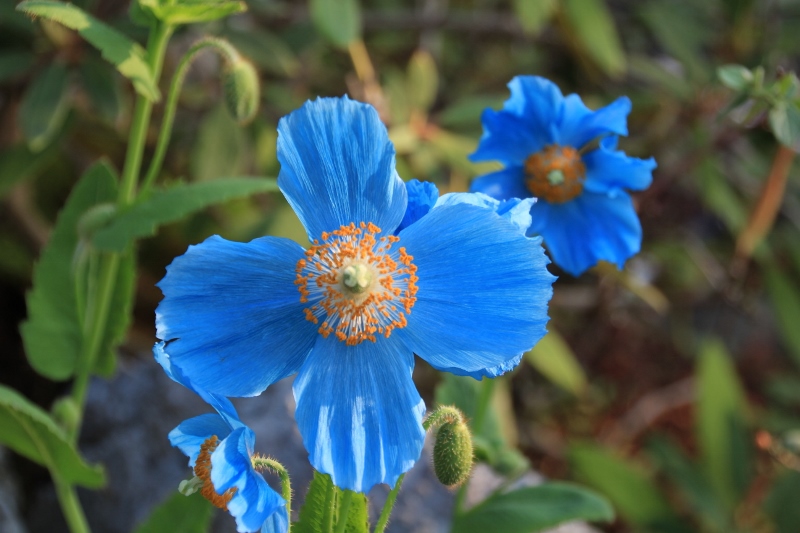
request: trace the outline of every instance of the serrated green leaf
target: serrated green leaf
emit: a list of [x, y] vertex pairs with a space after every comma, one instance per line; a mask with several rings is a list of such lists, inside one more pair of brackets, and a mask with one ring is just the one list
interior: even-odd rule
[[537, 35], [552, 17], [555, 12], [558, 5], [558, 0], [514, 0], [513, 5], [514, 11], [517, 18], [525, 31], [532, 35]]
[[246, 11], [247, 7], [244, 2], [235, 0], [181, 0], [181, 3], [141, 3], [150, 9], [155, 17], [171, 25], [190, 24], [208, 22], [220, 19], [230, 15]]
[[687, 531], [674, 514], [664, 497], [652, 482], [650, 474], [635, 463], [629, 462], [601, 447], [587, 443], [571, 445], [569, 452], [570, 462], [578, 478], [584, 481], [609, 498], [619, 513], [632, 524], [656, 532], [672, 532]]
[[116, 282], [109, 309], [113, 310], [108, 316], [102, 342], [95, 363], [93, 372], [104, 377], [111, 377], [115, 370], [117, 361], [116, 350], [117, 346], [123, 341], [132, 320], [132, 311], [134, 300], [136, 273], [136, 263], [134, 254], [130, 250], [121, 258]]
[[618, 76], [624, 73], [626, 69], [626, 59], [613, 18], [604, 0], [563, 0], [561, 4], [567, 21], [572, 29], [572, 36], [582, 44], [585, 51], [597, 64], [604, 71], [611, 76]]
[[782, 101], [773, 106], [769, 113], [769, 123], [774, 135], [779, 142], [787, 146], [796, 152], [800, 152], [800, 102], [796, 101]]
[[109, 224], [95, 233], [92, 242], [100, 250], [122, 252], [138, 238], [155, 235], [158, 227], [164, 224], [177, 221], [190, 214], [210, 206], [236, 198], [246, 197], [258, 193], [278, 191], [277, 182], [272, 178], [230, 178], [198, 183], [180, 183], [165, 189], [155, 191], [149, 197], [135, 203], [127, 210], [114, 217]]
[[529, 351], [524, 354], [525, 359], [553, 383], [577, 396], [582, 394], [586, 387], [587, 382], [586, 377], [571, 348], [557, 332], [551, 330]]
[[700, 350], [697, 373], [697, 406], [696, 429], [704, 470], [719, 498], [730, 508], [734, 507], [748, 484], [750, 472], [749, 455], [746, 447], [749, 440], [744, 430], [744, 416], [747, 406], [743, 392], [729, 355], [721, 341], [705, 341]]
[[333, 493], [336, 490], [329, 475], [323, 474], [315, 471], [313, 479], [309, 486], [306, 496], [304, 504], [299, 512], [299, 520], [291, 526], [294, 533], [317, 533], [328, 529], [324, 526], [328, 520], [332, 520], [332, 515], [333, 509], [327, 506], [325, 502], [334, 502]]
[[93, 488], [104, 486], [105, 478], [102, 467], [89, 465], [84, 462], [61, 428], [57, 426], [48, 414], [12, 389], [0, 385], [0, 443], [29, 459], [48, 468], [68, 483]]
[[731, 64], [718, 67], [717, 72], [717, 76], [721, 83], [727, 87], [736, 91], [741, 91], [749, 87], [752, 83], [754, 79], [752, 72], [742, 65]]
[[590, 490], [575, 485], [564, 483], [548, 483], [542, 485], [496, 494], [464, 513], [456, 516], [451, 533], [481, 533], [489, 531], [496, 531], [506, 533], [533, 533], [554, 527], [567, 521], [578, 520], [611, 522], [614, 518], [614, 510], [606, 499]]
[[20, 124], [30, 149], [35, 152], [41, 151], [47, 146], [63, 124], [69, 108], [68, 103], [69, 80], [68, 71], [65, 65], [58, 63], [53, 63], [37, 76], [28, 89], [20, 106], [19, 113]]
[[430, 53], [424, 50], [418, 50], [412, 56], [408, 65], [408, 91], [412, 107], [423, 112], [427, 112], [433, 104], [436, 98], [438, 86], [438, 71], [435, 61]]
[[800, 330], [797, 326], [797, 319], [800, 315], [800, 286], [796, 283], [792, 282], [788, 276], [772, 265], [765, 270], [765, 276], [766, 286], [777, 321], [777, 324], [785, 345], [789, 353], [800, 366]]
[[147, 53], [142, 47], [121, 33], [92, 17], [74, 5], [48, 0], [26, 0], [17, 5], [17, 9], [33, 16], [39, 16], [59, 23], [76, 31], [91, 44], [101, 51], [103, 57], [115, 65], [122, 74], [131, 80], [138, 93], [153, 101], [159, 100], [159, 91], [147, 61]]
[[119, 117], [123, 107], [123, 94], [116, 73], [104, 62], [97, 60], [86, 60], [81, 63], [80, 68], [81, 82], [92, 106], [103, 118], [112, 123]]
[[81, 346], [82, 335], [76, 298], [76, 283], [73, 271], [73, 260], [78, 243], [77, 223], [83, 213], [96, 204], [115, 200], [117, 193], [117, 181], [114, 170], [106, 163], [98, 163], [89, 168], [73, 189], [58, 218], [50, 238], [33, 271], [33, 287], [26, 297], [28, 318], [20, 327], [27, 356], [32, 367], [41, 374], [53, 380], [65, 380], [73, 375]]
[[358, 0], [310, 0], [309, 8], [312, 21], [321, 34], [338, 47], [345, 49], [352, 43], [360, 39], [362, 30], [360, 6]]
[[200, 494], [196, 493], [188, 497], [176, 492], [154, 509], [148, 518], [136, 528], [135, 533], [206, 533], [210, 525], [213, 508], [209, 502]]

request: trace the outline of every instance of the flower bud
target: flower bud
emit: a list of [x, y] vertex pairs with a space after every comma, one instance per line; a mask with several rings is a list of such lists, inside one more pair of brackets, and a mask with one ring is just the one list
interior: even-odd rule
[[79, 410], [74, 400], [70, 397], [62, 397], [55, 402], [51, 409], [54, 418], [61, 427], [69, 431], [73, 430], [77, 425], [81, 417]]
[[471, 434], [466, 424], [461, 419], [443, 423], [438, 430], [433, 452], [434, 471], [440, 482], [449, 487], [455, 487], [460, 485], [468, 478], [472, 468], [473, 460], [473, 450]]
[[80, 218], [77, 225], [77, 232], [81, 240], [89, 241], [96, 231], [106, 226], [117, 213], [117, 208], [115, 204], [111, 203], [102, 203], [94, 206], [87, 210]]
[[250, 122], [255, 116], [258, 110], [260, 94], [260, 84], [258, 74], [251, 63], [241, 58], [237, 58], [226, 66], [223, 76], [224, 95], [227, 108], [240, 125], [244, 125]]

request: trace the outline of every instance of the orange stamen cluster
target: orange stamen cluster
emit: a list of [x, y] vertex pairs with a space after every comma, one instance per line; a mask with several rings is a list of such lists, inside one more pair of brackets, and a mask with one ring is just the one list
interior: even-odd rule
[[213, 435], [204, 441], [200, 448], [200, 453], [197, 458], [195, 463], [194, 470], [195, 475], [204, 482], [199, 493], [215, 506], [222, 509], [227, 510], [227, 506], [237, 489], [235, 486], [231, 488], [221, 495], [216, 492], [210, 478], [211, 472], [211, 455], [219, 444], [217, 436]]
[[526, 184], [528, 188], [535, 197], [544, 199], [552, 203], [562, 203], [573, 199], [582, 192], [586, 170], [579, 153], [575, 148], [569, 146], [549, 145], [542, 150], [528, 157], [525, 163]]
[[[357, 227], [354, 223], [321, 235], [321, 243], [317, 239], [297, 264], [295, 282], [300, 293], [300, 302], [313, 304], [304, 310], [306, 319], [319, 326], [318, 332], [326, 338], [332, 334], [348, 345], [356, 345], [366, 340], [375, 341], [378, 334], [388, 338], [393, 330], [407, 326], [407, 317], [416, 301], [417, 285], [416, 267], [412, 262], [413, 258], [403, 247], [392, 249], [400, 239], [396, 236], [375, 237], [382, 231], [372, 223], [361, 222]], [[356, 267], [368, 273], [369, 281], [367, 287], [352, 287], [345, 284], [345, 269]]]

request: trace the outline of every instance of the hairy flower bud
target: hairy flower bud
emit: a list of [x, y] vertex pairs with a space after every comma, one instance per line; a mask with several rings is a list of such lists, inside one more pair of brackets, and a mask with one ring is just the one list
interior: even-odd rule
[[260, 84], [258, 75], [251, 62], [238, 58], [226, 65], [223, 75], [223, 83], [225, 102], [230, 113], [240, 125], [248, 124], [255, 116], [258, 110], [260, 94]]
[[469, 476], [473, 463], [473, 447], [471, 434], [467, 426], [463, 421], [461, 416], [448, 420], [441, 424], [436, 434], [436, 439], [433, 452], [434, 471], [440, 482], [449, 487], [455, 487], [461, 485]]

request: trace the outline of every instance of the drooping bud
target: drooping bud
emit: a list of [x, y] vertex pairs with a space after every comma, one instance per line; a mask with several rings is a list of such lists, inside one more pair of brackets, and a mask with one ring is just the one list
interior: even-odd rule
[[260, 85], [258, 73], [250, 62], [237, 56], [236, 59], [227, 63], [223, 73], [223, 87], [226, 106], [231, 114], [241, 126], [251, 122], [258, 111], [260, 95]]
[[454, 407], [442, 406], [428, 416], [424, 424], [426, 430], [432, 426], [439, 426], [436, 434], [433, 455], [434, 471], [440, 482], [449, 487], [455, 487], [461, 485], [469, 477], [473, 463], [473, 446], [471, 433], [460, 411]]
[[74, 400], [70, 397], [62, 397], [55, 402], [51, 408], [54, 419], [58, 422], [60, 426], [68, 431], [72, 431], [77, 426], [81, 416], [80, 412]]

